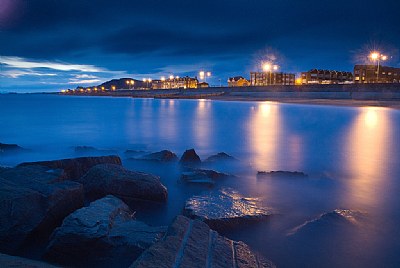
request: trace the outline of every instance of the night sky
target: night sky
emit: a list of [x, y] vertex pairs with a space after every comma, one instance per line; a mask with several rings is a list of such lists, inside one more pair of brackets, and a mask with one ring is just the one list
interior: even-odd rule
[[364, 63], [370, 50], [378, 49], [390, 57], [386, 65], [399, 66], [398, 48], [400, 48], [400, 0], [365, 1], [341, 0], [332, 1], [288, 0], [242, 0], [164, 1], [158, 0], [132, 1], [40, 0], [0, 0], [0, 53], [1, 57], [0, 92], [49, 91], [88, 85], [95, 85], [112, 78], [129, 77], [140, 79], [146, 77], [157, 79], [161, 76], [180, 75], [196, 76], [201, 69], [212, 72], [211, 85], [225, 84], [229, 76], [241, 75], [248, 78], [250, 71], [260, 70], [260, 61], [268, 59], [276, 62], [282, 71], [298, 73], [314, 68], [334, 69], [352, 71], [354, 63]]

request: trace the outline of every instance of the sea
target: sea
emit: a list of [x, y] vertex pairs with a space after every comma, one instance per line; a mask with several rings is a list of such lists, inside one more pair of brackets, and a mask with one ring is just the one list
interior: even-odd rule
[[[0, 142], [17, 144], [28, 150], [18, 153], [0, 154], [0, 166], [14, 166], [21, 162], [58, 159], [94, 155], [119, 155], [127, 169], [156, 174], [168, 189], [168, 201], [164, 204], [128, 204], [137, 211], [136, 217], [150, 225], [169, 225], [177, 214], [181, 213], [187, 199], [197, 195], [229, 189], [245, 197], [257, 199], [262, 206], [270, 208], [275, 213], [267, 221], [220, 232], [230, 239], [244, 241], [255, 251], [274, 262], [279, 267], [400, 267], [400, 110], [378, 107], [348, 107], [279, 103], [275, 102], [154, 99], [120, 98], [85, 96], [67, 96], [51, 94], [0, 94]], [[235, 175], [218, 181], [213, 187], [185, 184], [180, 181], [179, 163], [156, 163], [136, 160], [127, 152], [148, 153], [169, 149], [180, 157], [185, 150], [195, 148], [201, 159], [220, 152], [224, 152], [236, 158], [234, 163], [214, 164], [213, 169]], [[361, 219], [349, 224], [331, 224], [329, 217], [322, 218], [322, 224], [311, 224], [322, 215], [337, 209], [348, 209], [361, 214]], [[256, 176], [258, 171], [279, 171], [302, 171], [309, 176], [305, 178], [273, 178]], [[297, 237], [293, 235], [293, 230], [307, 222], [311, 228]], [[86, 150], [77, 150], [77, 146], [89, 146], [94, 148]]]

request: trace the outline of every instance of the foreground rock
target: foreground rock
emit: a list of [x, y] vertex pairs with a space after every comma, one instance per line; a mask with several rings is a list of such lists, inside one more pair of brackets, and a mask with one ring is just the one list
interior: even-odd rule
[[230, 175], [212, 170], [202, 169], [189, 169], [188, 171], [184, 172], [182, 172], [181, 177], [181, 181], [188, 183], [202, 184], [211, 185], [209, 186], [214, 185], [216, 181], [215, 180], [220, 178], [229, 177]]
[[1, 267], [5, 268], [9, 267], [18, 268], [53, 268], [58, 267], [42, 262], [28, 259], [15, 256], [6, 255], [0, 253], [0, 261]]
[[226, 161], [233, 161], [237, 160], [237, 159], [229, 155], [224, 152], [220, 152], [220, 153], [211, 156], [207, 158], [204, 162], [209, 162]]
[[185, 164], [199, 164], [201, 163], [201, 159], [200, 158], [197, 154], [194, 149], [190, 149], [185, 151], [180, 160], [180, 163]]
[[81, 177], [91, 168], [96, 165], [101, 164], [109, 164], [122, 165], [121, 159], [117, 156], [101, 156], [99, 157], [82, 157], [69, 159], [65, 159], [50, 161], [26, 162], [19, 165], [20, 166], [39, 165], [48, 167], [54, 169], [63, 169], [66, 174], [68, 179], [77, 181]]
[[194, 196], [188, 200], [186, 202], [183, 213], [184, 215], [194, 219], [200, 219], [209, 225], [213, 230], [222, 231], [230, 228], [234, 228], [244, 226], [248, 224], [267, 220], [272, 215], [272, 211], [270, 209], [264, 208], [259, 205], [259, 201], [255, 198], [246, 198], [240, 195], [236, 192], [228, 189], [223, 190], [215, 193], [209, 193], [198, 196]]
[[165, 201], [167, 198], [167, 188], [160, 182], [159, 177], [149, 174], [127, 170], [120, 165], [102, 164], [93, 167], [79, 180], [84, 186], [85, 192], [89, 198], [94, 199], [106, 196], [106, 195], [111, 194], [128, 201], [132, 199], [139, 199], [153, 201]]
[[323, 214], [316, 219], [308, 221], [301, 225], [291, 230], [288, 234], [289, 237], [306, 236], [312, 235], [313, 236], [324, 235], [330, 232], [334, 232], [339, 230], [343, 228], [355, 226], [357, 225], [365, 219], [365, 215], [361, 212], [344, 209], [337, 209], [331, 212]]
[[152, 246], [141, 255], [138, 260], [131, 265], [131, 268], [139, 268], [156, 267], [160, 268], [189, 267], [193, 268], [202, 267], [223, 268], [236, 267], [240, 268], [249, 267], [275, 267], [272, 262], [261, 257], [252, 252], [248, 246], [242, 242], [236, 242], [221, 236], [216, 232], [212, 230], [203, 222], [196, 220], [191, 220], [183, 216], [178, 216], [168, 230], [164, 238], [160, 241]]
[[303, 178], [308, 177], [308, 175], [302, 172], [296, 171], [269, 171], [271, 172], [263, 171], [258, 171], [257, 176], [274, 177], [292, 177]]
[[142, 156], [138, 158], [138, 160], [157, 161], [162, 162], [166, 162], [177, 161], [178, 159], [178, 158], [175, 153], [172, 152], [168, 150], [161, 150], [163, 151], [147, 154]]
[[108, 265], [112, 266], [115, 265], [122, 266], [131, 264], [144, 250], [160, 239], [165, 232], [166, 227], [151, 227], [142, 222], [133, 219], [133, 215], [128, 206], [119, 199], [112, 196], [106, 196], [106, 197], [91, 203], [89, 207], [82, 208], [69, 215], [63, 222], [61, 227], [57, 228], [53, 234], [46, 253], [46, 257], [52, 260], [65, 265], [99, 265], [103, 266]]
[[65, 176], [62, 170], [54, 170], [41, 166], [23, 166], [4, 170], [0, 172], [0, 247], [0, 251], [7, 253], [14, 253], [27, 244], [39, 237], [43, 238], [50, 233], [70, 213], [83, 206], [83, 188], [81, 184], [69, 181], [63, 181]]
[[13, 152], [17, 151], [21, 151], [25, 150], [25, 149], [16, 144], [8, 144], [0, 143], [0, 153]]

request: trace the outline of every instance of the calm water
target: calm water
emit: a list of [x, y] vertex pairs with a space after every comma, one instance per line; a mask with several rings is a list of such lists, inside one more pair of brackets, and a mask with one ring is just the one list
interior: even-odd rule
[[[279, 104], [271, 102], [224, 102], [200, 100], [164, 100], [96, 97], [80, 97], [41, 95], [0, 95], [0, 143], [15, 143], [32, 150], [28, 153], [9, 156], [0, 156], [0, 165], [12, 166], [20, 162], [80, 156], [74, 151], [73, 146], [84, 145], [114, 151], [121, 156], [127, 168], [155, 173], [161, 177], [169, 192], [168, 204], [148, 206], [129, 204], [138, 210], [137, 217], [151, 224], [169, 224], [175, 215], [180, 213], [186, 199], [204, 191], [214, 191], [223, 187], [234, 188], [244, 195], [261, 198], [263, 204], [279, 212], [279, 216], [273, 217], [269, 222], [225, 233], [228, 237], [246, 242], [254, 249], [273, 261], [280, 267], [400, 267], [400, 112], [392, 109], [366, 107], [360, 108]], [[219, 182], [213, 189], [178, 184], [179, 172], [176, 164], [153, 164], [129, 160], [124, 154], [126, 149], [140, 150], [152, 152], [168, 148], [180, 156], [187, 148], [195, 148], [202, 159], [221, 150], [241, 160], [237, 165], [218, 165], [213, 167], [239, 176]], [[346, 208], [365, 212], [368, 218], [356, 229], [344, 230], [324, 238], [312, 237], [288, 244], [286, 235], [289, 230], [324, 213], [337, 208]], [[299, 170], [311, 175], [306, 179], [256, 179], [257, 170]]]

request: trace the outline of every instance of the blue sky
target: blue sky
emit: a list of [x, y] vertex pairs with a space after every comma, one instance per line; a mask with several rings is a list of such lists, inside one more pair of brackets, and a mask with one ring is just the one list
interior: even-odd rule
[[398, 49], [400, 45], [400, 3], [396, 0], [370, 1], [338, 0], [334, 1], [286, 0], [240, 0], [166, 1], [154, 0], [140, 1], [34, 0], [1, 0], [0, 5], [0, 92], [50, 91], [98, 84], [112, 78], [125, 77], [158, 79], [162, 76], [177, 75], [196, 76], [200, 70], [212, 71], [211, 84], [225, 83], [229, 76], [241, 75], [248, 77], [250, 71], [259, 69], [261, 61], [273, 58], [282, 71], [298, 73], [314, 68], [325, 68], [351, 71], [355, 63], [366, 63], [368, 52], [378, 49], [390, 57], [386, 65], [399, 66]]

